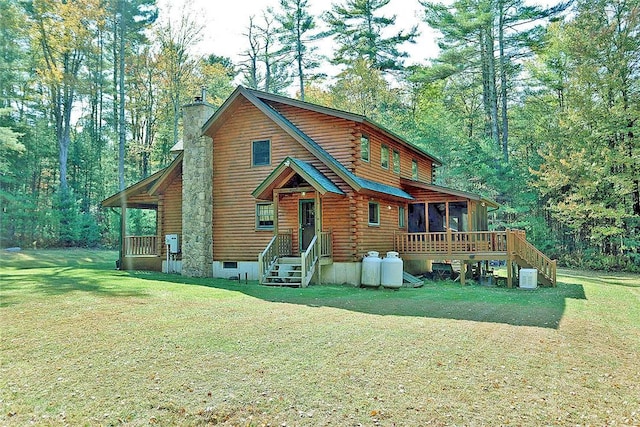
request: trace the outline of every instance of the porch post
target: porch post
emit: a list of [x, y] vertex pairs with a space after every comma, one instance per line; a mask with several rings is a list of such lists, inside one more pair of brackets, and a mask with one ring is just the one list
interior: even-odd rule
[[321, 232], [322, 228], [321, 219], [321, 214], [322, 210], [320, 205], [321, 201], [320, 194], [316, 189], [315, 194], [315, 214], [315, 228], [316, 244], [318, 260], [317, 259], [318, 284], [322, 284], [321, 274], [322, 266], [320, 260], [320, 250], [322, 245], [321, 240]]
[[162, 223], [163, 225], [162, 217], [164, 213], [164, 195], [159, 195], [158, 203], [158, 207], [156, 213], [156, 252], [157, 256], [162, 257], [162, 249], [164, 246], [163, 232]]
[[321, 218], [321, 208], [320, 203], [321, 203], [320, 199], [320, 195], [318, 191], [315, 191], [315, 200], [314, 207], [315, 213], [314, 211], [315, 219], [315, 235], [318, 236], [318, 240], [320, 237], [320, 233], [322, 229]]
[[507, 284], [508, 288], [512, 288], [513, 284], [513, 266], [512, 257], [513, 243], [514, 245], [512, 232], [509, 228], [506, 231], [506, 242], [507, 260], [506, 264], [507, 270]]
[[120, 236], [120, 255], [119, 266], [120, 270], [124, 270], [125, 268], [124, 262], [126, 254], [126, 210], [127, 212], [126, 204], [122, 205], [121, 213]]
[[[452, 252], [452, 243], [453, 245], [451, 231], [449, 225], [449, 202], [445, 202], [445, 227], [447, 235], [448, 247], [448, 254], [450, 255]], [[464, 282], [461, 283], [464, 284]]]
[[274, 235], [278, 235], [279, 225], [278, 227], [279, 206], [279, 192], [278, 192], [274, 190], [273, 194], [273, 198], [274, 220]]

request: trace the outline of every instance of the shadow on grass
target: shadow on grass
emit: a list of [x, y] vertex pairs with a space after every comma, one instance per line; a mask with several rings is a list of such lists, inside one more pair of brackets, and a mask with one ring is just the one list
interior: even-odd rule
[[[125, 286], [118, 277], [110, 273], [108, 274], [99, 273], [97, 269], [89, 269], [73, 267], [64, 267], [60, 268], [42, 268], [34, 270], [18, 269], [8, 274], [2, 274], [0, 290], [0, 307], [8, 307], [19, 303], [24, 300], [24, 295], [35, 294], [49, 296], [57, 296], [75, 292], [88, 293], [101, 296], [118, 297], [145, 297], [149, 295], [137, 288]], [[128, 279], [127, 273], [119, 273], [122, 278]]]
[[572, 282], [580, 281], [596, 285], [610, 285], [628, 287], [640, 287], [640, 275], [631, 273], [614, 273], [586, 271], [558, 269], [558, 274], [564, 276], [563, 279]]
[[474, 285], [464, 286], [451, 282], [428, 282], [421, 288], [404, 288], [397, 290], [362, 288], [345, 285], [323, 285], [304, 288], [271, 287], [259, 285], [254, 280], [247, 283], [222, 279], [191, 278], [155, 273], [131, 272], [132, 277], [190, 285], [203, 286], [237, 292], [266, 301], [273, 302], [304, 305], [310, 307], [329, 307], [382, 316], [386, 315], [449, 319], [499, 323], [521, 326], [532, 326], [548, 328], [558, 328], [566, 307], [566, 299], [587, 299], [582, 285], [560, 283], [554, 288], [540, 288], [533, 290], [512, 289]]

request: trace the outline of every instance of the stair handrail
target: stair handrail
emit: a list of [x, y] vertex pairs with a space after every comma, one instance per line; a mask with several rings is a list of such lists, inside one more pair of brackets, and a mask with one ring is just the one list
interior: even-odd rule
[[549, 279], [554, 287], [556, 286], [556, 274], [557, 264], [556, 260], [552, 260], [539, 250], [532, 244], [526, 240], [526, 235], [524, 231], [520, 230], [509, 230], [513, 237], [513, 247], [512, 252], [521, 258], [540, 272], [548, 279]]
[[318, 260], [318, 237], [319, 236], [315, 235], [305, 251], [301, 255], [301, 286], [304, 287], [308, 286], [314, 273], [316, 264]]
[[266, 247], [259, 255], [258, 260], [258, 273], [261, 283], [263, 282], [273, 266], [281, 256], [290, 254], [292, 242], [292, 232], [290, 231], [280, 232], [275, 234]]

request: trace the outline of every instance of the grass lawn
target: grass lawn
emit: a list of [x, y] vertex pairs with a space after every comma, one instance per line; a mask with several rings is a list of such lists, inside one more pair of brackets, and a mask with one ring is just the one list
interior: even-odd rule
[[558, 287], [531, 291], [431, 282], [419, 289], [376, 290], [339, 286], [315, 286], [305, 289], [273, 288], [218, 279], [186, 279], [181, 276], [114, 271], [115, 252], [63, 250], [0, 253], [0, 425], [209, 425], [292, 426], [561, 425], [640, 425], [640, 276], [560, 270]]

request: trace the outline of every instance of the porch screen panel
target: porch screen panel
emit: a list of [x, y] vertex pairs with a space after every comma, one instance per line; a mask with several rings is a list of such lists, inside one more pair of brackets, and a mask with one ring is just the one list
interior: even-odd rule
[[469, 231], [469, 227], [468, 220], [469, 219], [467, 202], [449, 202], [449, 226], [452, 231], [458, 231], [462, 232]]
[[413, 233], [426, 232], [425, 209], [425, 203], [413, 203], [408, 205], [408, 232]]
[[444, 232], [446, 223], [446, 203], [429, 203], [428, 206], [429, 232]]

